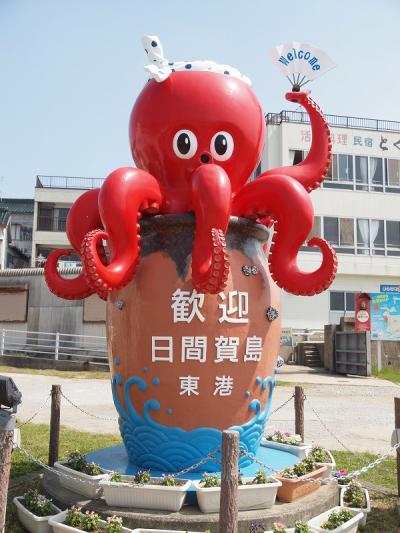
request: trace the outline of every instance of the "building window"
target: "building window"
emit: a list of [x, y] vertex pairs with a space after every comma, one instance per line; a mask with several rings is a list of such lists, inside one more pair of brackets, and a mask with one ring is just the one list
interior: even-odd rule
[[345, 313], [349, 311], [353, 312], [355, 309], [355, 292], [347, 291], [330, 291], [330, 311], [337, 311]]
[[331, 187], [345, 189], [354, 189], [353, 170], [353, 156], [342, 154], [333, 154], [331, 163], [326, 176], [324, 184], [327, 188]]
[[386, 177], [385, 182], [386, 190], [389, 192], [400, 192], [400, 160], [392, 159], [386, 159], [385, 162]]
[[323, 217], [323, 228], [324, 238], [335, 246], [336, 251], [339, 253], [354, 253], [354, 219], [349, 218]]
[[306, 244], [311, 238], [316, 237], [321, 237], [322, 233], [321, 224], [321, 218], [323, 218], [319, 216], [315, 216], [314, 219], [313, 227], [304, 244], [301, 249], [303, 251], [315, 251], [315, 248], [309, 247]]
[[356, 188], [357, 190], [368, 191], [368, 185], [369, 181], [368, 172], [368, 156], [355, 156], [355, 174]]
[[396, 221], [386, 221], [386, 237], [387, 255], [392, 256], [400, 256], [400, 222]]
[[385, 239], [384, 224], [383, 220], [357, 219], [357, 253], [364, 255], [385, 255]]
[[370, 165], [371, 187], [371, 191], [382, 192], [383, 190], [383, 184], [384, 180], [383, 171], [383, 162], [382, 158], [370, 157]]
[[291, 165], [295, 165], [302, 162], [306, 157], [308, 153], [308, 151], [298, 150], [289, 150], [289, 164]]
[[66, 222], [69, 208], [57, 208], [53, 205], [39, 204], [38, 208], [38, 212], [37, 227], [38, 231], [46, 231], [65, 232], [66, 228]]

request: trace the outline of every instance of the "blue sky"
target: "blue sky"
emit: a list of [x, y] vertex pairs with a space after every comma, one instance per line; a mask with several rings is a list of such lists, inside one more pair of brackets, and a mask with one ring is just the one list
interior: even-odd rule
[[400, 3], [396, 0], [338, 0], [331, 2], [312, 0], [304, 1], [238, 0], [0, 0], [0, 192], [3, 197], [32, 197], [36, 174], [104, 177], [115, 168], [132, 164], [127, 129], [130, 110], [147, 77], [143, 69], [147, 60], [139, 39], [144, 34], [160, 35], [166, 57], [172, 60], [210, 59], [235, 66], [252, 79], [254, 89], [266, 112], [290, 108], [283, 98], [289, 85], [269, 59], [269, 50], [278, 44], [294, 40], [310, 42], [326, 51], [337, 64], [337, 68], [309, 85], [314, 98], [326, 113], [387, 119], [400, 121], [399, 90], [400, 80], [399, 37]]

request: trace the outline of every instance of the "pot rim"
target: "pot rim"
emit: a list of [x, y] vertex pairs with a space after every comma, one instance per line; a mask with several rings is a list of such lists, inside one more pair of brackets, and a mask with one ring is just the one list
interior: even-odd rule
[[[172, 227], [178, 225], [189, 226], [195, 227], [195, 218], [194, 214], [187, 213], [183, 214], [164, 214], [146, 217], [143, 217], [140, 221], [142, 235], [149, 233], [158, 228]], [[269, 233], [265, 226], [252, 220], [242, 217], [230, 216], [228, 231], [234, 228], [239, 230], [245, 230], [248, 235], [264, 243], [268, 239]]]

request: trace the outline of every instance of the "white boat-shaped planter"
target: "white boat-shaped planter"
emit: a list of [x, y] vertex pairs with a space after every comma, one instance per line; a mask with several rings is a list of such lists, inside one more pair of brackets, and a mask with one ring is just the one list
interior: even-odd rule
[[23, 497], [14, 497], [13, 502], [16, 507], [18, 519], [25, 529], [31, 533], [51, 533], [52, 529], [48, 522], [50, 518], [55, 516], [62, 511], [52, 503], [52, 505], [55, 511], [54, 515], [42, 516], [38, 516], [33, 513], [26, 508], [22, 503]]
[[[286, 533], [295, 533], [295, 528], [285, 528]], [[269, 531], [265, 531], [264, 533], [274, 533], [273, 530], [267, 530]]]
[[176, 480], [182, 484], [175, 486], [164, 486], [160, 484], [163, 478], [151, 478], [149, 483], [143, 484], [134, 484], [132, 476], [122, 476], [122, 480], [127, 482], [117, 482], [111, 481], [107, 478], [100, 481], [100, 486], [103, 490], [103, 494], [106, 501], [107, 505], [114, 506], [158, 510], [174, 511], [176, 512], [180, 510], [185, 500], [187, 491], [191, 485], [191, 480]]
[[348, 486], [342, 486], [340, 494], [340, 506], [341, 506], [351, 511], [355, 512], [359, 512], [363, 513], [363, 517], [360, 523], [360, 527], [364, 528], [366, 527], [367, 517], [368, 514], [371, 510], [371, 506], [369, 494], [368, 490], [364, 488], [363, 490], [365, 495], [366, 507], [362, 508], [358, 508], [349, 506], [345, 503], [344, 498], [344, 494]]
[[[354, 511], [346, 507], [337, 506], [311, 519], [307, 523], [313, 533], [325, 533], [329, 530], [329, 533], [357, 533], [360, 523], [363, 517], [363, 513]], [[340, 511], [343, 510], [350, 510], [353, 514], [353, 518], [344, 524], [332, 530], [321, 529], [321, 525], [327, 521], [331, 513]]]
[[74, 492], [85, 496], [91, 499], [95, 499], [101, 497], [101, 491], [100, 482], [109, 475], [105, 473], [99, 475], [91, 476], [82, 472], [77, 471], [69, 467], [63, 462], [56, 462], [54, 466], [60, 473], [59, 478], [60, 484], [64, 487]]
[[[63, 523], [65, 521], [67, 514], [68, 510], [66, 510], [48, 520], [53, 529], [53, 533], [63, 533], [67, 532], [72, 533], [82, 533], [83, 530], [67, 525]], [[122, 527], [121, 533], [132, 533], [133, 530], [125, 527]], [[100, 524], [103, 528], [106, 524], [106, 521], [100, 520]]]
[[264, 437], [262, 440], [262, 446], [269, 448], [287, 452], [297, 456], [301, 460], [305, 458], [312, 448], [312, 444], [301, 443], [298, 445], [294, 445], [282, 443], [274, 441], [268, 440]]
[[[262, 509], [273, 507], [276, 499], [278, 488], [283, 484], [279, 481], [270, 475], [271, 483], [261, 484], [247, 484], [255, 478], [249, 477], [242, 478], [243, 484], [238, 486], [238, 507], [239, 511]], [[206, 488], [201, 485], [201, 481], [194, 481], [193, 484], [195, 486], [197, 499], [200, 510], [205, 513], [219, 512], [220, 504], [220, 497], [221, 487], [214, 487]]]
[[161, 529], [163, 530], [157, 529], [152, 529], [136, 528], [138, 529], [134, 529], [132, 533], [197, 533], [192, 531], [184, 530], [169, 530]]
[[[336, 462], [334, 458], [329, 450], [324, 449], [330, 460], [327, 462], [316, 462], [317, 465], [323, 467], [321, 466], [326, 466], [326, 471], [325, 471], [323, 479], [329, 478], [331, 474], [332, 471], [336, 469]], [[311, 449], [307, 452], [307, 457], [311, 451]]]

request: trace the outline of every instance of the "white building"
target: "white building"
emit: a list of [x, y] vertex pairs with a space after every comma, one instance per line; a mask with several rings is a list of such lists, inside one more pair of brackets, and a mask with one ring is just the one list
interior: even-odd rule
[[[55, 249], [62, 248], [72, 249], [65, 232], [66, 228], [66, 219], [70, 208], [77, 198], [87, 190], [101, 186], [103, 180], [99, 179], [89, 178], [54, 176], [37, 176], [36, 182], [34, 204], [34, 213], [31, 267], [42, 266], [49, 253]], [[67, 263], [80, 263], [80, 257], [74, 252], [69, 258], [65, 258]]]
[[[338, 274], [332, 286], [324, 293], [311, 297], [300, 297], [283, 292], [282, 303], [283, 326], [297, 328], [320, 328], [327, 323], [337, 322], [341, 315], [354, 315], [354, 292], [380, 292], [380, 284], [400, 284], [400, 123], [396, 122], [329, 115], [325, 115], [331, 129], [333, 158], [332, 165], [322, 186], [311, 193], [315, 211], [313, 235], [321, 236], [334, 244], [338, 257]], [[307, 113], [294, 111], [282, 111], [280, 114], [267, 114], [267, 139], [260, 170], [301, 162], [311, 145], [311, 129]], [[321, 254], [305, 248], [299, 255], [299, 266], [308, 272], [317, 269], [321, 260]]]

